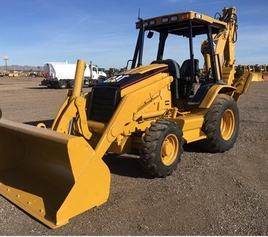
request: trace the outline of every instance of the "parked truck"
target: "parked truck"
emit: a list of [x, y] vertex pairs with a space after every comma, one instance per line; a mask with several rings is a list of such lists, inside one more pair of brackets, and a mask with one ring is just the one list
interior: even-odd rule
[[[66, 62], [49, 62], [45, 63], [44, 68], [43, 75], [44, 79], [42, 80], [40, 85], [49, 87], [50, 88], [59, 88], [57, 89], [73, 88], [74, 83], [74, 79], [76, 67], [76, 64]], [[88, 86], [96, 84], [106, 79], [106, 73], [102, 70], [100, 70], [98, 66], [94, 65], [93, 65], [91, 61], [90, 64], [86, 64], [85, 74], [84, 75], [83, 86], [87, 87]]]

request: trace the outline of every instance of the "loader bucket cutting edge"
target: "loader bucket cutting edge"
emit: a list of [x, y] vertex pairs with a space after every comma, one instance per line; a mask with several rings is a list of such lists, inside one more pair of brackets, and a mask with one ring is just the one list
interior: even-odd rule
[[110, 184], [110, 173], [108, 168], [101, 158], [92, 148], [83, 137], [78, 137], [28, 125], [1, 119], [0, 124], [0, 194], [51, 228], [56, 228], [67, 223], [69, 219], [95, 206], [99, 206], [108, 200]]

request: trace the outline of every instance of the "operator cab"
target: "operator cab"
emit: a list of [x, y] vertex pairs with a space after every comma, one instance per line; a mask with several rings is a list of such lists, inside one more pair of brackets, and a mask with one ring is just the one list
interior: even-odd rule
[[[155, 33], [159, 34], [158, 45], [156, 55], [156, 60], [152, 61], [151, 64], [167, 64], [168, 66], [170, 75], [172, 75], [174, 79], [171, 86], [172, 94], [174, 100], [184, 100], [184, 106], [187, 106], [191, 104], [199, 104], [206, 91], [214, 84], [220, 82], [221, 72], [218, 72], [220, 68], [220, 61], [214, 54], [215, 43], [213, 40], [213, 34], [216, 34], [226, 27], [226, 23], [204, 15], [199, 13], [190, 11], [188, 12], [166, 15], [145, 20], [141, 19], [136, 23], [136, 28], [139, 29], [139, 33], [133, 58], [131, 68], [134, 68], [142, 65], [144, 49], [145, 33], [148, 31], [147, 38], [152, 39]], [[167, 38], [176, 36], [181, 36], [188, 39], [188, 49], [189, 55], [186, 59], [182, 60], [180, 65], [174, 58], [170, 59], [164, 59], [164, 52], [167, 47], [166, 44]], [[202, 53], [205, 59], [205, 63], [209, 70], [205, 71], [206, 76], [200, 78], [199, 59], [194, 56], [194, 38], [201, 35], [205, 35], [206, 47], [206, 51]], [[174, 52], [177, 48], [181, 47], [181, 44], [173, 44], [172, 48]], [[195, 92], [195, 86], [199, 84], [201, 92]], [[184, 53], [180, 49], [177, 58]], [[199, 45], [200, 48], [200, 41], [198, 41]]]

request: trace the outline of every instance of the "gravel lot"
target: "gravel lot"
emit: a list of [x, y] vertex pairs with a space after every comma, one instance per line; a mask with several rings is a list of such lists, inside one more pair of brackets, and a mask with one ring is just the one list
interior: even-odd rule
[[[0, 235], [146, 235], [268, 235], [268, 92], [268, 81], [264, 82], [252, 82], [248, 92], [242, 96], [239, 102], [240, 116], [240, 130], [237, 142], [233, 148], [227, 152], [220, 154], [203, 153], [195, 144], [187, 145], [182, 156], [182, 160], [177, 169], [171, 176], [163, 179], [152, 179], [147, 177], [141, 169], [136, 156], [106, 156], [104, 160], [110, 169], [112, 177], [110, 196], [106, 203], [71, 219], [68, 224], [57, 229], [50, 229], [45, 226], [1, 196], [0, 197]], [[3, 118], [14, 121], [35, 124], [39, 121], [45, 121], [48, 125], [53, 120], [66, 94], [66, 90], [54, 90], [39, 86], [41, 78], [14, 78], [2, 77], [0, 81], [0, 107], [3, 113]]]

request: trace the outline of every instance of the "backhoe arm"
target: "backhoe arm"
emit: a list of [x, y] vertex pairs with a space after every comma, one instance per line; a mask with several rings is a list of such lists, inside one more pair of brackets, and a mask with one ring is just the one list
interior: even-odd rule
[[[220, 14], [219, 20], [223, 21], [227, 23], [226, 28], [222, 30], [217, 34], [213, 35], [214, 50], [215, 60], [217, 63], [217, 68], [218, 78], [220, 78], [229, 85], [232, 85], [234, 79], [235, 67], [235, 45], [237, 38], [237, 17], [235, 11], [235, 6], [230, 8], [223, 8], [221, 16]], [[205, 62], [205, 67], [206, 73], [209, 73], [210, 68], [211, 68], [209, 48], [208, 45], [208, 40], [204, 40], [201, 45], [201, 53], [203, 54]]]

